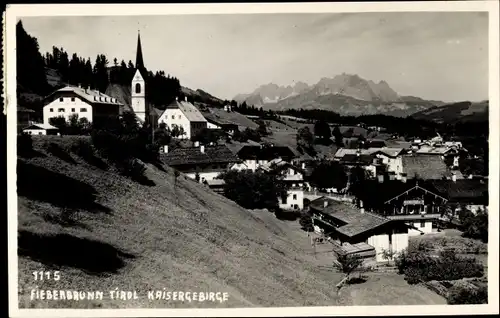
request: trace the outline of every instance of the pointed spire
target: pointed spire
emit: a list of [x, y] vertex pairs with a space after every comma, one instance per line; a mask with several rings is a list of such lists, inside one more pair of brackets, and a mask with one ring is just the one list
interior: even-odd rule
[[136, 65], [135, 63], [136, 69], [142, 70], [144, 69], [144, 65], [142, 51], [140, 35], [140, 31], [138, 29], [138, 40], [137, 44], [136, 61]]

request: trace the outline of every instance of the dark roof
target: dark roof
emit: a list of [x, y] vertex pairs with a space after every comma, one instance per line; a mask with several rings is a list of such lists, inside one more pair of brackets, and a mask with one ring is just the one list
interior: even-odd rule
[[411, 156], [403, 156], [402, 158], [403, 172], [406, 173], [408, 178], [415, 178], [415, 176], [419, 176], [417, 177], [424, 180], [433, 179], [441, 179], [450, 176], [450, 172], [443, 159], [439, 156], [413, 155]]
[[225, 145], [217, 145], [215, 146], [205, 146], [204, 153], [202, 153], [200, 147], [177, 148], [166, 154], [161, 154], [161, 160], [170, 166], [187, 165], [218, 163], [231, 163], [240, 161]]
[[285, 146], [245, 146], [238, 151], [238, 157], [241, 159], [249, 159], [270, 160], [280, 158], [291, 158], [296, 157], [292, 151], [289, 147]]
[[[336, 231], [348, 237], [352, 237], [373, 229], [387, 223], [391, 222], [391, 220], [381, 216], [366, 212], [363, 213], [359, 210], [344, 203], [330, 199], [326, 197], [322, 197], [315, 200], [310, 203], [310, 208], [328, 215], [345, 224], [336, 228]], [[324, 208], [324, 202], [328, 201], [328, 206]]]
[[370, 139], [372, 140], [367, 140], [365, 143], [365, 147], [369, 147], [378, 148], [386, 147], [387, 146], [385, 140], [379, 139]]
[[340, 159], [340, 163], [343, 164], [368, 165], [372, 163], [373, 161], [373, 156], [366, 154], [359, 154], [361, 155], [353, 154], [346, 154]]
[[109, 84], [106, 90], [105, 94], [117, 99], [122, 105], [120, 108], [120, 113], [127, 112], [133, 112], [133, 110], [131, 106], [131, 89], [129, 85], [124, 85], [112, 83], [110, 84]]
[[208, 112], [202, 112], [202, 114], [208, 122], [210, 122], [220, 126], [227, 126], [229, 125], [234, 126], [238, 126], [236, 123], [229, 121], [223, 118], [218, 117], [212, 113]]
[[413, 180], [408, 180], [406, 183], [399, 180], [387, 180], [383, 182], [378, 182], [378, 180], [365, 180], [361, 189], [356, 193], [356, 197], [364, 202], [366, 207], [378, 207], [383, 205], [388, 201], [416, 187], [440, 196], [445, 199], [447, 198], [439, 191], [432, 186], [429, 182]]
[[[251, 120], [245, 116], [235, 111], [227, 111], [223, 109], [219, 108], [209, 108], [209, 112], [203, 112], [203, 116], [209, 116], [212, 120], [229, 124], [233, 124], [236, 125], [242, 129], [249, 128], [254, 129], [258, 129], [258, 124]], [[206, 114], [209, 113], [210, 115]]]
[[488, 184], [487, 180], [469, 179], [459, 179], [455, 181], [449, 180], [433, 180], [429, 182], [433, 185], [433, 187], [452, 202], [462, 203], [466, 203], [488, 204]]

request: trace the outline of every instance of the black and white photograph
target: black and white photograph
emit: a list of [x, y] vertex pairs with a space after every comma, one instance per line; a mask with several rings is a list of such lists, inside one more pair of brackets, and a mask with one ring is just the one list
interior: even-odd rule
[[[422, 313], [441, 314], [498, 313], [498, 71], [498, 1], [436, 2], [419, 3], [327, 3], [172, 5], [53, 5], [51, 11], [41, 5], [8, 5], [4, 22], [8, 156], [9, 280], [11, 315], [58, 316], [181, 315], [200, 316], [358, 314], [377, 315]], [[121, 309], [146, 311], [106, 311]]]

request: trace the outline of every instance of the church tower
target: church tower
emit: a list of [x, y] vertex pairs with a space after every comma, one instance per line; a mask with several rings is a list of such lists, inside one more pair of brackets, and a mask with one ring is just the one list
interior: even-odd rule
[[145, 86], [145, 80], [143, 76], [145, 75], [141, 44], [140, 35], [139, 33], [138, 36], [137, 48], [136, 57], [136, 71], [132, 80], [131, 87], [131, 106], [137, 117], [144, 123], [146, 119], [146, 109]]

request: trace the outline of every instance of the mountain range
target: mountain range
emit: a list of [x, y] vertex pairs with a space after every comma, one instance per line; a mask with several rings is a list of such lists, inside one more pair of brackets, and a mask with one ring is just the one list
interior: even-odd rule
[[271, 110], [300, 109], [319, 109], [333, 111], [345, 115], [382, 114], [397, 116], [407, 116], [429, 108], [445, 105], [442, 101], [427, 100], [413, 96], [403, 96], [394, 91], [387, 82], [382, 80], [377, 83], [371, 80], [367, 80], [355, 74], [348, 74], [344, 73], [330, 78], [324, 77], [313, 85], [302, 82], [298, 82], [293, 85], [281, 86], [271, 83], [259, 86], [256, 90], [248, 94], [238, 94], [233, 99], [240, 103], [245, 102], [250, 105]]

